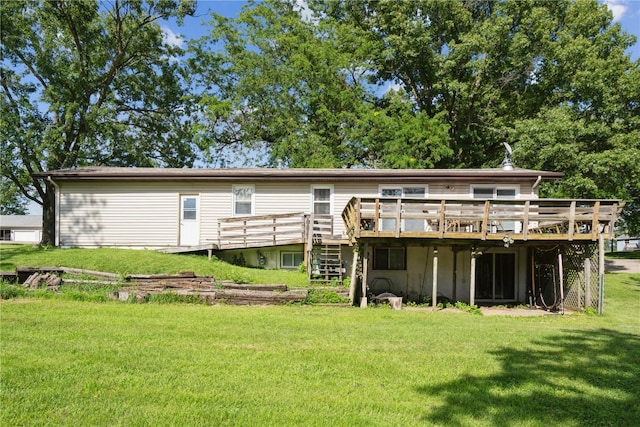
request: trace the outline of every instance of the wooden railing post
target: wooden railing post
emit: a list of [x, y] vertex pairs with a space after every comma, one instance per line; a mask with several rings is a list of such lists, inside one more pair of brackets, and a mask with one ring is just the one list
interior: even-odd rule
[[486, 240], [487, 235], [488, 231], [489, 223], [488, 219], [490, 207], [490, 201], [486, 200], [484, 204], [484, 208], [482, 224], [482, 231], [481, 240]]
[[593, 208], [592, 229], [592, 239], [593, 241], [597, 240], [598, 235], [599, 231], [599, 218], [598, 220], [599, 215], [600, 201], [596, 201]]
[[273, 245], [276, 245], [277, 237], [277, 230], [276, 219], [274, 216], [273, 221], [273, 234], [272, 239]]
[[439, 233], [439, 237], [441, 240], [444, 236], [445, 228], [446, 227], [445, 220], [445, 200], [441, 200], [440, 207], [439, 223], [438, 225]]
[[247, 222], [245, 219], [243, 222], [244, 229], [243, 227], [243, 241], [246, 248], [247, 245]]
[[380, 220], [380, 199], [376, 197], [375, 202], [375, 220], [374, 218], [375, 236], [379, 238], [379, 232], [381, 227]]
[[355, 232], [355, 237], [358, 238], [360, 237], [361, 227], [362, 227], [361, 218], [361, 199], [359, 198], [355, 200], [355, 222], [354, 226]]
[[400, 238], [401, 226], [401, 221], [402, 203], [402, 199], [398, 197], [396, 205], [396, 225], [395, 230], [396, 234], [396, 238]]
[[568, 241], [572, 241], [574, 236], [575, 220], [575, 216], [576, 202], [577, 201], [573, 200], [570, 205], [569, 217], [568, 234]]
[[522, 226], [523, 240], [527, 240], [528, 236], [529, 222], [529, 216], [530, 202], [528, 199], [525, 203], [524, 210], [524, 214]]

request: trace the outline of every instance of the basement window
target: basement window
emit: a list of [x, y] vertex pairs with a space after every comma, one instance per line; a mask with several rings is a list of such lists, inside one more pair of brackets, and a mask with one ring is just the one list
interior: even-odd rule
[[406, 270], [406, 255], [405, 248], [401, 247], [378, 247], [374, 248], [373, 259], [373, 270]]
[[286, 269], [296, 269], [302, 264], [304, 260], [302, 252], [281, 252], [281, 268]]

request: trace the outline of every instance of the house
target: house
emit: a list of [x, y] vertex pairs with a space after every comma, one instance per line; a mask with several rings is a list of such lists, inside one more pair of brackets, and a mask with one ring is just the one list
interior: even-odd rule
[[42, 215], [0, 215], [0, 241], [9, 241], [19, 243], [40, 243], [42, 236]]
[[636, 236], [634, 237], [627, 234], [623, 234], [615, 238], [615, 251], [631, 251], [640, 250], [640, 236]]
[[538, 199], [538, 187], [541, 180], [560, 180], [562, 173], [508, 168], [491, 169], [415, 170], [351, 169], [196, 169], [84, 168], [51, 171], [37, 175], [56, 184], [56, 244], [63, 247], [113, 247], [160, 249], [171, 252], [204, 250], [228, 261], [264, 268], [295, 269], [304, 264], [312, 279], [341, 281], [350, 277], [352, 300], [362, 302], [381, 293], [390, 293], [412, 301], [436, 303], [439, 298], [478, 304], [533, 302], [555, 307], [560, 301], [570, 308], [600, 307], [602, 302], [603, 236], [611, 231], [621, 204], [615, 200], [576, 200]]

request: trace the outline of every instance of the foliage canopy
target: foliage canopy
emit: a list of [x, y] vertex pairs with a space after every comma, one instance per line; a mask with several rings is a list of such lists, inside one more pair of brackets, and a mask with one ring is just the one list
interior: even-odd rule
[[166, 44], [158, 22], [169, 17], [181, 18], [194, 11], [195, 4], [189, 0], [116, 0], [101, 2], [94, 0], [29, 2], [10, 0], [0, 3], [2, 58], [0, 71], [1, 109], [0, 136], [3, 142], [1, 175], [8, 178], [31, 200], [43, 205], [45, 243], [53, 243], [53, 192], [51, 184], [33, 178], [32, 174], [43, 171], [91, 165], [128, 166], [190, 166], [195, 159], [190, 144], [190, 122], [185, 119], [189, 111], [183, 98], [186, 88], [183, 80], [184, 72], [177, 58], [183, 53], [180, 48]]
[[[502, 142], [511, 143], [518, 167], [563, 171], [567, 178], [558, 185], [542, 187], [543, 195], [562, 197], [637, 199], [640, 186], [639, 133], [640, 66], [626, 55], [624, 50], [635, 43], [634, 37], [623, 32], [606, 7], [595, 0], [555, 1], [520, 0], [447, 2], [427, 0], [405, 1], [309, 1], [305, 10], [288, 1], [249, 2], [236, 20], [213, 15], [210, 34], [194, 43], [191, 67], [199, 77], [198, 83], [204, 90], [200, 102], [204, 120], [197, 129], [201, 146], [219, 159], [231, 148], [254, 156], [259, 151], [266, 165], [306, 167], [360, 167], [445, 168], [498, 166], [503, 155]], [[638, 222], [633, 209], [627, 224]]]

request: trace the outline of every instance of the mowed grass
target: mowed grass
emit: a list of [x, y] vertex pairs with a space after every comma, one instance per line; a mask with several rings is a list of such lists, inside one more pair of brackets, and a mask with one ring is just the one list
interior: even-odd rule
[[[636, 425], [640, 419], [638, 406], [640, 345], [638, 323], [619, 322], [615, 315], [530, 318], [486, 317], [461, 313], [300, 306], [258, 307], [100, 304], [53, 300], [24, 300], [1, 302], [2, 316], [2, 425], [422, 425]], [[629, 297], [638, 292], [638, 279], [620, 276], [609, 286], [622, 289], [619, 295]]]
[[393, 426], [406, 425], [503, 426], [640, 426], [640, 274], [607, 274], [605, 314], [532, 317], [491, 317], [458, 312], [315, 306], [303, 305], [250, 307], [173, 304], [128, 304], [121, 302], [81, 302], [62, 299], [26, 298], [0, 301], [0, 425], [278, 425], [334, 425]]
[[273, 284], [286, 284], [292, 287], [304, 287], [309, 285], [307, 274], [294, 271], [254, 269], [235, 266], [216, 259], [210, 260], [204, 255], [166, 254], [151, 250], [131, 250], [104, 248], [96, 249], [77, 249], [41, 248], [30, 245], [2, 244], [0, 248], [0, 270], [7, 271], [15, 270], [16, 266], [30, 266], [34, 267], [51, 266], [56, 267], [60, 266], [115, 273], [123, 277], [128, 274], [172, 274], [185, 271], [192, 271], [201, 276], [212, 276], [219, 280], [232, 280], [238, 283]]

